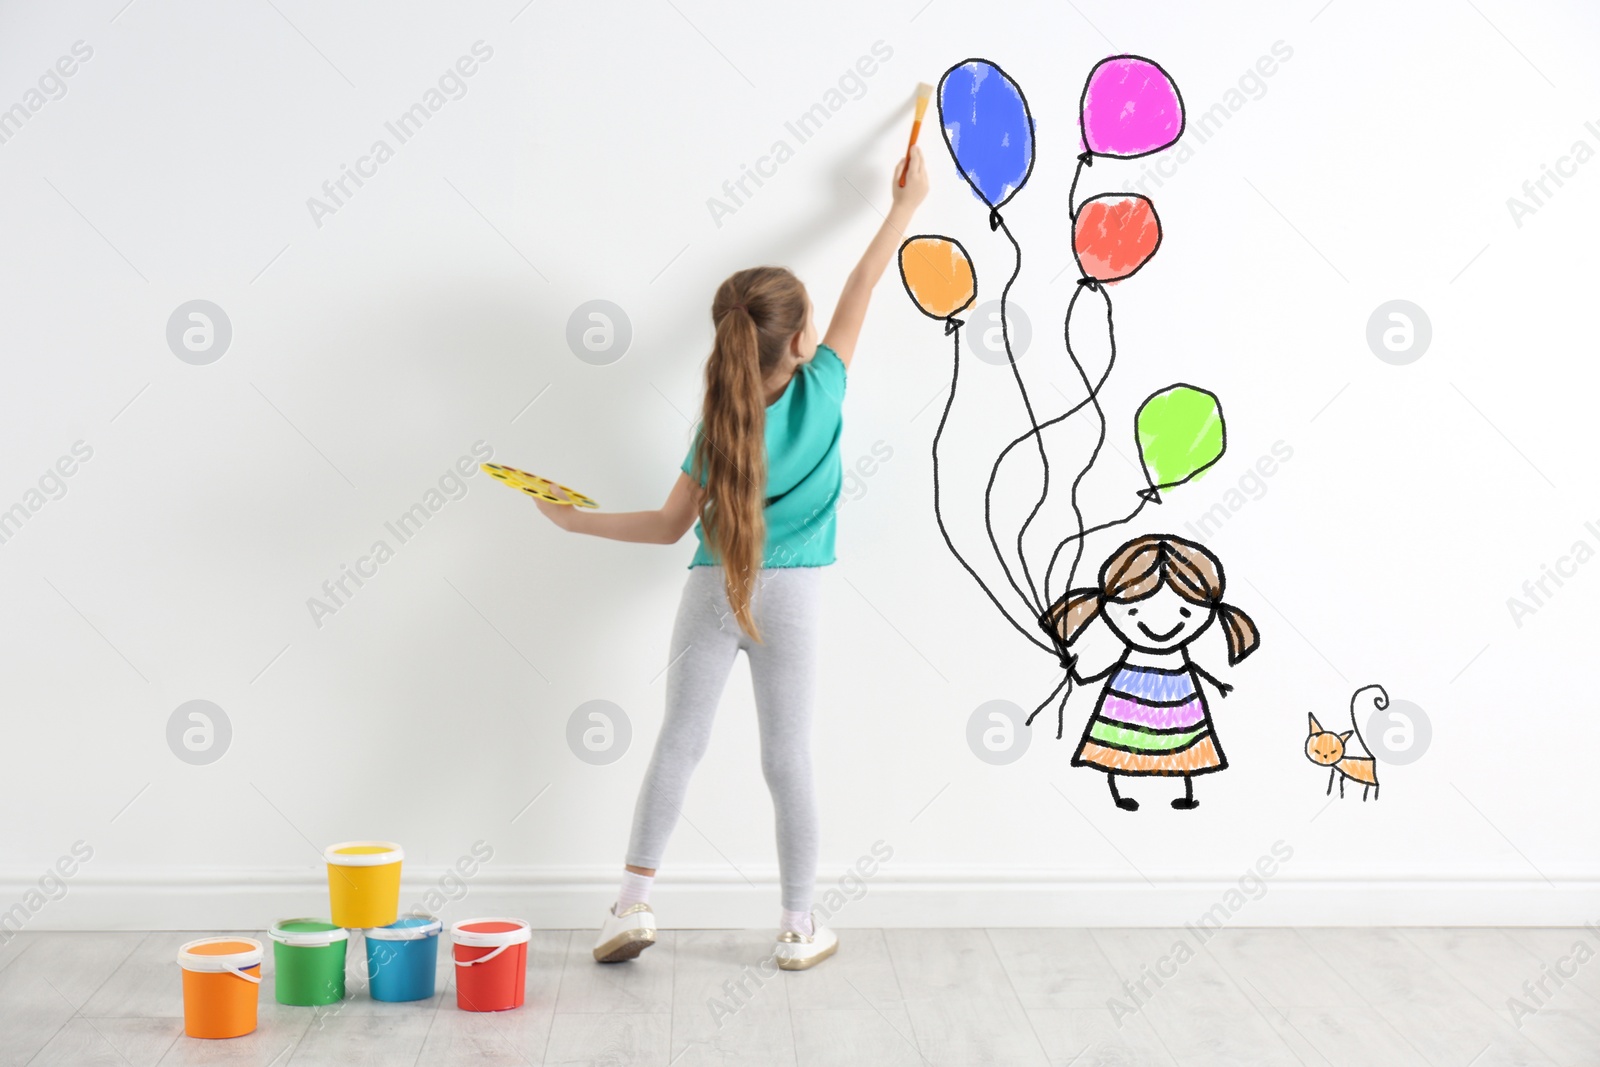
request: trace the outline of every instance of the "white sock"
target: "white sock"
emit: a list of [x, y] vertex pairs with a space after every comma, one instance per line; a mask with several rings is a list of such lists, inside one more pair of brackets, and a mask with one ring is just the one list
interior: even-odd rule
[[635, 904], [648, 903], [654, 876], [641, 875], [625, 869], [623, 876], [614, 913], [618, 913]]
[[791, 932], [806, 936], [812, 936], [814, 932], [812, 919], [810, 911], [793, 911], [785, 909], [782, 913], [780, 928], [780, 932]]

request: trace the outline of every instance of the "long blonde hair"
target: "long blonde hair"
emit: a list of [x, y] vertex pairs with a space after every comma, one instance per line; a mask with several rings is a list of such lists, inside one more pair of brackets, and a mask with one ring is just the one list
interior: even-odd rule
[[763, 558], [766, 534], [764, 516], [766, 479], [764, 378], [781, 364], [795, 335], [804, 327], [809, 304], [804, 286], [787, 268], [758, 267], [736, 272], [719, 286], [711, 308], [716, 337], [706, 367], [701, 429], [693, 467], [706, 489], [700, 508], [701, 525], [719, 563], [724, 567], [726, 594], [741, 629], [760, 641], [752, 610], [753, 586]]
[[1050, 628], [1063, 646], [1070, 646], [1101, 610], [1105, 601], [1126, 602], [1138, 600], [1166, 583], [1182, 598], [1201, 607], [1214, 608], [1227, 640], [1229, 665], [1237, 664], [1259, 646], [1259, 632], [1253, 621], [1242, 611], [1221, 601], [1225, 588], [1223, 568], [1216, 556], [1199, 544], [1169, 535], [1150, 535], [1128, 541], [1101, 567], [1099, 587], [1070, 590], [1056, 602], [1047, 616]]

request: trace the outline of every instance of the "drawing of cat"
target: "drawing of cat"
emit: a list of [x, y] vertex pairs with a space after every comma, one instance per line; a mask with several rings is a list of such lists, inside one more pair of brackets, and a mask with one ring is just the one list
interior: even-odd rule
[[1375, 757], [1369, 755], [1347, 755], [1347, 744], [1354, 735], [1364, 750], [1368, 751], [1356, 725], [1355, 707], [1362, 694], [1372, 690], [1377, 690], [1372, 702], [1380, 711], [1388, 706], [1389, 700], [1386, 691], [1379, 685], [1370, 685], [1357, 690], [1351, 697], [1352, 730], [1338, 734], [1324, 729], [1313, 714], [1309, 714], [1309, 735], [1305, 745], [1305, 754], [1313, 763], [1331, 768], [1327, 792], [1330, 796], [1336, 779], [1339, 785], [1339, 795], [1343, 799], [1346, 779], [1362, 784], [1362, 800], [1366, 801], [1369, 789], [1375, 801], [1379, 794]]

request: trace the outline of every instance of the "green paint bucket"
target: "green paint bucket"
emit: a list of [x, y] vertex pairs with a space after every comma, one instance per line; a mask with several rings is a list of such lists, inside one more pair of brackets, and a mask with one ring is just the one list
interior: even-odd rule
[[270, 936], [274, 944], [275, 992], [277, 1002], [284, 1005], [311, 1006], [332, 1004], [344, 999], [347, 931], [328, 922], [313, 919], [301, 918], [280, 921], [273, 926]]

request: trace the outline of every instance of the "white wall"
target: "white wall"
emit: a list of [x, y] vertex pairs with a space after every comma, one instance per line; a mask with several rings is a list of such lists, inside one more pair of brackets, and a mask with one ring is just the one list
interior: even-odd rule
[[[1600, 917], [1593, 755], [1600, 743], [1589, 671], [1600, 565], [1585, 564], [1518, 626], [1506, 601], [1581, 541], [1600, 548], [1593, 478], [1592, 264], [1599, 163], [1585, 163], [1518, 225], [1505, 202], [1581, 141], [1600, 149], [1594, 13], [1577, 4], [1109, 4], [811, 3], [778, 11], [722, 2], [336, 5], [103, 0], [2, 9], [0, 106], [10, 106], [80, 40], [93, 53], [0, 149], [7, 385], [0, 393], [0, 507], [11, 507], [78, 441], [93, 455], [0, 546], [6, 770], [0, 777], [0, 906], [23, 901], [30, 926], [249, 926], [320, 909], [317, 846], [358, 836], [402, 840], [416, 899], [479, 840], [494, 850], [447, 916], [508, 909], [546, 925], [591, 923], [619, 864], [635, 790], [659, 722], [668, 630], [691, 546], [629, 547], [561, 535], [519, 497], [478, 474], [405, 545], [384, 530], [473, 448], [565, 480], [616, 509], [659, 504], [688, 440], [716, 281], [759, 261], [792, 265], [826, 309], [888, 202], [883, 173], [904, 143], [912, 86], [971, 54], [996, 59], [1025, 86], [1038, 121], [1038, 167], [1006, 216], [1026, 249], [1014, 297], [1034, 326], [1022, 365], [1045, 408], [1079, 395], [1060, 347], [1077, 93], [1091, 63], [1118, 49], [1157, 57], [1177, 76], [1194, 116], [1220, 102], [1279, 40], [1294, 53], [1153, 194], [1167, 230], [1158, 258], [1116, 293], [1122, 359], [1106, 394], [1114, 442], [1131, 457], [1131, 405], [1156, 386], [1190, 379], [1225, 399], [1231, 447], [1221, 466], [1150, 516], [1180, 534], [1281, 440], [1293, 455], [1210, 539], [1265, 639], [1215, 716], [1233, 767], [1200, 783], [1198, 811], [1173, 813], [1158, 782], [1136, 816], [1112, 809], [1100, 775], [1066, 766], [1072, 747], [1041, 732], [1013, 766], [980, 763], [965, 741], [971, 711], [997, 698], [1029, 706], [1055, 683], [1054, 665], [1001, 624], [945, 551], [932, 521], [929, 448], [951, 359], [946, 341], [886, 278], [862, 340], [847, 406], [844, 461], [890, 451], [844, 509], [829, 599], [817, 738], [827, 883], [881, 840], [895, 853], [838, 923], [1185, 922], [1209, 908], [1278, 841], [1293, 855], [1234, 922], [1567, 922]], [[773, 853], [746, 674], [739, 668], [670, 855], [661, 902], [665, 923], [759, 924], [776, 908]], [[1322, 775], [1301, 756], [1307, 711], [1341, 724], [1351, 689], [1373, 680], [1427, 710], [1434, 739], [1421, 760], [1385, 769], [1382, 801], [1326, 804]], [[945, 444], [956, 536], [978, 555], [978, 479], [1023, 418], [1005, 369], [971, 361]], [[880, 40], [893, 54], [748, 202], [718, 225], [707, 205]], [[936, 186], [916, 225], [963, 239], [992, 298], [1011, 263], [929, 130]], [[1409, 367], [1380, 363], [1363, 336], [1374, 307], [1400, 297], [1432, 318], [1432, 347]], [[172, 310], [195, 297], [216, 302], [232, 322], [232, 346], [209, 366], [180, 362], [164, 338]], [[607, 367], [580, 362], [564, 341], [572, 309], [599, 297], [626, 309], [632, 347]], [[568, 751], [568, 715], [595, 698], [626, 709], [633, 743], [616, 763], [590, 767]], [[225, 709], [233, 739], [217, 763], [191, 767], [168, 750], [168, 717], [195, 698]], [[407, 144], [385, 129], [480, 40], [493, 53]], [[319, 626], [306, 601], [381, 538], [395, 557]], [[336, 212], [314, 221], [306, 202], [383, 137], [396, 151]], [[1136, 476], [1111, 453], [1086, 498], [1105, 514], [1129, 498]], [[26, 893], [79, 840], [94, 850], [57, 901]], [[1099, 163], [1089, 191], [1139, 178], [1140, 163]], [[1069, 737], [1093, 706], [1087, 693], [1070, 710]]]

